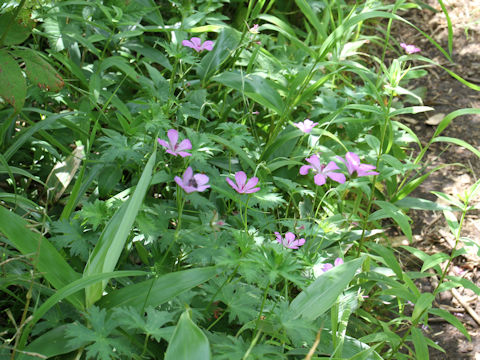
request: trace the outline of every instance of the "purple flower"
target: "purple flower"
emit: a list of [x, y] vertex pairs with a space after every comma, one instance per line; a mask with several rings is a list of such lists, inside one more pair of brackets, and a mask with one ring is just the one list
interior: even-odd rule
[[325, 272], [332, 269], [332, 268], [343, 264], [345, 262], [340, 258], [336, 258], [333, 265], [329, 263], [323, 264], [323, 266], [321, 268], [322, 271]]
[[248, 194], [256, 192], [260, 190], [260, 187], [255, 187], [259, 180], [257, 177], [252, 177], [247, 183], [247, 177], [244, 171], [240, 171], [235, 173], [235, 177], [236, 185], [230, 178], [226, 178], [226, 180], [231, 187], [236, 191], [241, 194]]
[[210, 178], [206, 175], [202, 174], [197, 174], [193, 175], [193, 171], [191, 167], [189, 167], [184, 171], [183, 179], [177, 176], [174, 179], [177, 184], [187, 193], [196, 192], [194, 191], [202, 192], [211, 186], [207, 184]]
[[167, 149], [166, 152], [171, 154], [175, 156], [179, 155], [182, 157], [191, 156], [191, 154], [182, 150], [188, 150], [192, 148], [191, 143], [189, 139], [185, 139], [178, 144], [177, 145], [178, 137], [178, 131], [174, 129], [170, 129], [167, 133], [170, 142], [168, 144], [166, 141], [159, 138], [157, 140], [159, 144]]
[[303, 165], [300, 169], [299, 173], [302, 175], [307, 175], [310, 169], [317, 173], [314, 177], [314, 183], [320, 186], [326, 183], [326, 178], [328, 177], [337, 182], [343, 184], [346, 180], [345, 175], [334, 171], [340, 169], [335, 162], [331, 161], [325, 166], [325, 165], [320, 164], [320, 160], [317, 155], [313, 155], [305, 160], [312, 165]]
[[204, 50], [210, 51], [213, 49], [213, 45], [214, 45], [213, 41], [205, 41], [202, 45], [202, 42], [200, 38], [196, 37], [193, 37], [189, 40], [183, 40], [182, 43], [183, 46], [189, 47], [193, 49], [197, 52], [200, 52]]
[[288, 248], [293, 249], [297, 249], [305, 243], [305, 238], [295, 239], [297, 237], [292, 232], [288, 232], [286, 233], [284, 239], [279, 232], [275, 232], [274, 234], [276, 235], [277, 242]]
[[422, 50], [414, 45], [410, 44], [400, 43], [400, 46], [404, 49], [407, 54], [413, 54], [421, 51]]
[[377, 168], [373, 165], [365, 164], [360, 163], [360, 159], [359, 159], [358, 155], [352, 152], [347, 152], [345, 159], [341, 158], [342, 157], [337, 157], [340, 161], [344, 162], [350, 175], [356, 172], [358, 177], [364, 176], [375, 175], [379, 175], [379, 173], [375, 171], [370, 171]]
[[293, 125], [300, 129], [302, 132], [306, 133], [310, 133], [315, 126], [319, 124], [316, 121], [315, 123], [309, 119], [305, 119], [303, 122], [295, 123], [293, 123]]

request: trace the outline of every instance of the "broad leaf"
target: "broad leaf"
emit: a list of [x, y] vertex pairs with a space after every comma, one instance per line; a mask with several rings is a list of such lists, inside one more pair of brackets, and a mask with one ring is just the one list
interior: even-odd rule
[[293, 300], [290, 305], [291, 310], [297, 313], [297, 317], [301, 316], [306, 319], [310, 320], [314, 320], [323, 314], [334, 304], [338, 297], [347, 287], [364, 261], [363, 257], [348, 262], [334, 268], [322, 274]]
[[58, 92], [64, 85], [64, 81], [48, 62], [43, 59], [36, 51], [30, 50], [17, 50], [14, 55], [20, 56], [25, 62], [25, 71], [30, 81], [39, 87], [51, 91]]
[[0, 96], [7, 102], [13, 106], [16, 112], [19, 112], [23, 107], [26, 95], [26, 84], [25, 79], [16, 61], [4, 50], [0, 50]]
[[207, 360], [211, 359], [210, 345], [206, 336], [198, 326], [192, 321], [188, 310], [182, 314], [167, 348], [165, 356], [165, 360]]

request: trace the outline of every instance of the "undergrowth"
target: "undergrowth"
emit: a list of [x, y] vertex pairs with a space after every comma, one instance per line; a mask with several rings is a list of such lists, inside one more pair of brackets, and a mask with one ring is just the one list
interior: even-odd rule
[[[480, 294], [480, 289], [463, 278], [447, 275], [453, 259], [466, 251], [458, 247], [464, 218], [480, 185], [479, 181], [460, 199], [439, 193], [449, 206], [409, 196], [437, 168], [427, 171], [423, 160], [432, 142], [449, 142], [480, 153], [462, 140], [440, 136], [457, 116], [480, 113], [479, 109], [462, 109], [445, 116], [429, 143], [423, 144], [399, 116], [431, 111], [408, 82], [427, 75], [426, 66], [438, 66], [413, 44], [405, 44], [390, 34], [393, 21], [415, 27], [401, 16], [411, 9], [422, 7], [421, 1], [364, 2], [326, 1], [159, 1], [147, 0], [41, 1], [5, 1], [0, 8], [0, 183], [1, 283], [1, 358], [20, 359], [428, 359], [428, 347], [440, 348], [422, 330], [431, 316], [444, 318], [469, 337], [463, 325], [450, 313], [433, 305], [437, 294], [462, 285]], [[389, 235], [396, 229], [412, 240], [410, 209], [444, 211], [457, 243], [452, 254], [427, 254], [410, 246], [402, 246], [423, 264], [420, 269], [406, 269], [396, 260], [397, 250], [389, 245]], [[421, 293], [415, 281], [436, 275], [440, 281], [432, 293]], [[452, 62], [451, 38], [447, 51], [420, 29], [416, 28]], [[467, 86], [476, 87], [446, 69]]]

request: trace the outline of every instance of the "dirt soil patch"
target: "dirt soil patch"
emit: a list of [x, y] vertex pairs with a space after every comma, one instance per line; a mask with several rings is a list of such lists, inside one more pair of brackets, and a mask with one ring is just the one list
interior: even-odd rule
[[[449, 62], [441, 52], [425, 38], [413, 29], [397, 23], [394, 27], [392, 35], [400, 42], [416, 45], [422, 49], [421, 54], [448, 68], [471, 83], [480, 85], [480, 0], [443, 0], [453, 24], [453, 63]], [[452, 292], [448, 291], [441, 294], [436, 300], [436, 305], [449, 311], [463, 323], [471, 335], [471, 343], [454, 327], [440, 319], [431, 319], [429, 327], [423, 330], [438, 344], [445, 349], [446, 353], [431, 349], [430, 359], [480, 359], [480, 323], [474, 319], [476, 313], [480, 320], [480, 298], [469, 289], [458, 289]], [[434, 111], [402, 120], [412, 128], [423, 143], [428, 143], [437, 126], [426, 124], [432, 115], [449, 113], [462, 108], [480, 108], [480, 93], [460, 83], [439, 67], [432, 67], [427, 69], [429, 75], [412, 84], [414, 88], [421, 86], [427, 88], [423, 104], [434, 108]], [[425, 159], [430, 169], [443, 164], [458, 164], [446, 167], [434, 173], [416, 190], [413, 196], [439, 201], [430, 191], [439, 191], [452, 195], [462, 194], [480, 177], [480, 159], [474, 154], [464, 148], [443, 143], [434, 143]], [[451, 233], [441, 212], [422, 212], [412, 211], [410, 215], [414, 221], [413, 225], [416, 242], [412, 245], [430, 254], [441, 251], [450, 254], [455, 244], [454, 237]], [[448, 49], [448, 27], [446, 18], [438, 2], [434, 0], [430, 0], [426, 2], [436, 10], [412, 10], [407, 13], [399, 14], [416, 25], [439, 42], [444, 49]], [[480, 151], [480, 114], [457, 117], [441, 135], [462, 139]], [[468, 248], [468, 253], [457, 258], [450, 271], [452, 275], [466, 277], [480, 287], [480, 259], [477, 248]], [[466, 237], [480, 245], [480, 211], [474, 210], [466, 217], [461, 236]], [[435, 280], [418, 283], [422, 291], [433, 291]], [[472, 204], [480, 203], [478, 196]]]

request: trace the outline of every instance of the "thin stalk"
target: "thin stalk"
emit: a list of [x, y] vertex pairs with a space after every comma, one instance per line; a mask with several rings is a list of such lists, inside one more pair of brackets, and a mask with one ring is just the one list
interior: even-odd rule
[[445, 278], [452, 261], [453, 261], [455, 254], [459, 241], [462, 227], [466, 216], [467, 210], [468, 202], [466, 202], [462, 211], [462, 215], [461, 217], [457, 234], [455, 234], [455, 244], [447, 263], [443, 271], [442, 272], [440, 279], [436, 287], [433, 292], [434, 296], [436, 296], [438, 292], [438, 290], [440, 286], [443, 282]]
[[[266, 300], [267, 297], [270, 284], [270, 280], [269, 280], [265, 288], [263, 297], [260, 311], [257, 319], [255, 328], [254, 332], [256, 332], [258, 328], [259, 323], [263, 314], [263, 312]], [[257, 332], [260, 333], [261, 331]]]
[[[357, 256], [359, 256], [365, 239], [365, 234], [368, 223], [368, 214], [370, 214], [370, 210], [372, 205], [375, 192], [376, 183], [377, 175], [374, 175], [372, 183], [371, 190], [365, 215], [362, 226], [362, 232], [358, 247]], [[386, 108], [385, 115], [385, 120], [382, 127], [381, 138], [380, 144], [379, 151], [376, 163], [376, 167], [377, 169], [379, 164], [381, 155], [383, 154], [383, 150], [388, 123], [390, 119], [390, 110], [393, 99], [393, 93], [390, 93], [388, 104]]]

